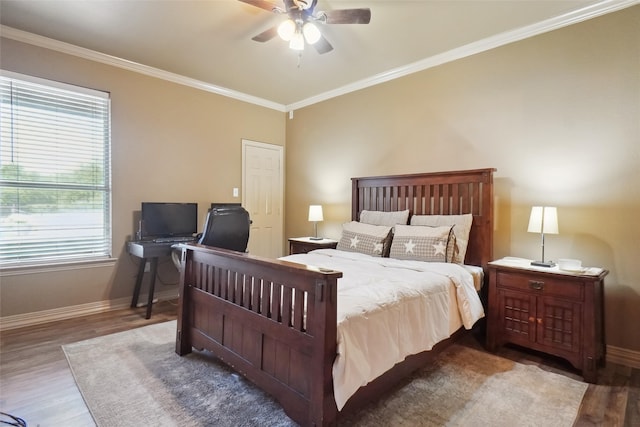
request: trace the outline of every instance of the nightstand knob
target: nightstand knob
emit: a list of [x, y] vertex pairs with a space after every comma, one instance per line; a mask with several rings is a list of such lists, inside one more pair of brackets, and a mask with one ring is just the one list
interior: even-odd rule
[[531, 316], [531, 317], [528, 318], [528, 320], [530, 323], [534, 323], [535, 322], [535, 318]]
[[529, 284], [530, 288], [534, 290], [543, 290], [544, 286], [544, 282], [531, 280], [530, 279]]

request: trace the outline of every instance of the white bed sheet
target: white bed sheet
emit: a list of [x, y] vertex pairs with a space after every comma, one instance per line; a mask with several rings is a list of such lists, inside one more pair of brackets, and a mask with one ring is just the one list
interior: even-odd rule
[[334, 393], [338, 410], [342, 408], [350, 396], [359, 388], [379, 376], [410, 355], [429, 350], [436, 344], [445, 339], [462, 326], [468, 329], [485, 314], [474, 284], [474, 276], [465, 268], [457, 264], [447, 263], [433, 263], [374, 257], [358, 253], [327, 249], [321, 249], [305, 254], [290, 255], [282, 258], [289, 261], [342, 271], [343, 276], [338, 282], [338, 297], [337, 354], [333, 369]]

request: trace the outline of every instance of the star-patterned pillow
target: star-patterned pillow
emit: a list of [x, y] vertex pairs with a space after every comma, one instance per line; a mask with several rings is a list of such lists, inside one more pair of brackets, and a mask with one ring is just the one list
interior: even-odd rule
[[411, 217], [410, 225], [430, 226], [434, 227], [441, 226], [451, 226], [455, 225], [453, 232], [456, 238], [456, 251], [452, 262], [463, 264], [466, 254], [471, 226], [472, 226], [473, 218], [472, 214], [465, 214], [461, 215], [415, 215]]
[[453, 234], [451, 226], [432, 227], [426, 226], [412, 226], [396, 225], [395, 232], [391, 246], [390, 255], [391, 258], [425, 261], [430, 262], [448, 262], [452, 258], [450, 241]]
[[343, 225], [342, 234], [336, 248], [339, 250], [362, 253], [377, 257], [382, 257], [386, 252], [389, 242], [389, 238], [391, 227], [387, 226], [381, 226], [359, 223], [361, 222], [352, 221]]

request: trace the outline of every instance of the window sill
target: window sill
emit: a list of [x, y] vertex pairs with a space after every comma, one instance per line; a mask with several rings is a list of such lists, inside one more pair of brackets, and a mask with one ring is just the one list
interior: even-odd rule
[[98, 258], [82, 260], [58, 262], [49, 262], [4, 266], [0, 266], [0, 277], [53, 272], [68, 271], [91, 268], [104, 267], [111, 267], [115, 265], [117, 261], [117, 258], [110, 258]]

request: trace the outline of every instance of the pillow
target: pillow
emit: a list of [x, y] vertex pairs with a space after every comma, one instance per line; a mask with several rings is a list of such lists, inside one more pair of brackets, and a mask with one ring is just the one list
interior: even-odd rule
[[441, 226], [453, 226], [453, 232], [456, 238], [457, 254], [454, 253], [453, 262], [463, 264], [465, 257], [469, 239], [469, 235], [473, 219], [472, 214], [464, 214], [462, 215], [412, 215], [410, 223], [412, 225]]
[[386, 226], [393, 226], [397, 224], [407, 225], [409, 214], [409, 210], [408, 210], [391, 212], [379, 211], [373, 211], [363, 210], [360, 214], [360, 222], [367, 224]]
[[391, 228], [390, 226], [381, 226], [361, 223], [356, 221], [343, 224], [342, 235], [337, 245], [336, 249], [345, 251], [356, 252], [378, 257], [382, 257], [387, 251], [389, 244], [389, 239]]
[[396, 225], [395, 232], [391, 246], [390, 253], [390, 258], [403, 259], [424, 261], [431, 262], [447, 262], [447, 253], [450, 239], [453, 234], [452, 230], [454, 226], [443, 226], [439, 227], [421, 226]]

